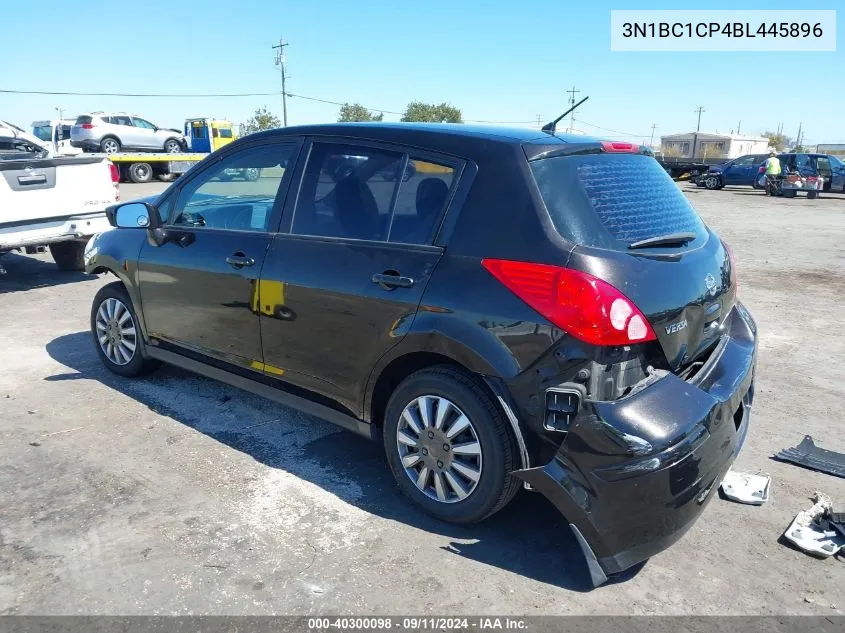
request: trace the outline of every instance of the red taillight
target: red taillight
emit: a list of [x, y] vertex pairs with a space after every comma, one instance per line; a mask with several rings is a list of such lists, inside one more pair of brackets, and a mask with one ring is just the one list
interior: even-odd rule
[[639, 145], [623, 142], [602, 141], [601, 146], [605, 152], [626, 153], [639, 153]]
[[120, 199], [119, 183], [120, 179], [120, 174], [118, 166], [109, 160], [108, 164], [110, 172], [111, 182], [113, 183], [115, 194], [115, 201], [119, 201]]
[[594, 345], [626, 345], [653, 340], [657, 337], [641, 311], [623, 294], [607, 282], [582, 272], [552, 265], [493, 259], [484, 259], [481, 264], [512, 292], [552, 323], [579, 339]]
[[734, 286], [734, 290], [735, 296], [738, 295], [738, 273], [734, 253], [731, 247], [726, 242], [722, 241], [724, 247], [728, 254], [731, 265], [731, 276], [733, 280]]
[[84, 123], [86, 124], [82, 124], [79, 126], [83, 129], [93, 129], [95, 126], [93, 124], [89, 123]]

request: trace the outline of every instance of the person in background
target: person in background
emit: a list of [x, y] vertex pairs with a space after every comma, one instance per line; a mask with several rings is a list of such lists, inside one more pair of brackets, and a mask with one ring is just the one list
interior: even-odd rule
[[774, 151], [770, 151], [768, 159], [765, 161], [766, 189], [766, 194], [774, 195], [777, 188], [777, 179], [781, 173], [781, 166], [780, 161]]

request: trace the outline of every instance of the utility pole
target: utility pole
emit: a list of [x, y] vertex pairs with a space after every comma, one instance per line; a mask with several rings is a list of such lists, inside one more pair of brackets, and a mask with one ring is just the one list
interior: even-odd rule
[[287, 127], [286, 88], [286, 75], [284, 49], [288, 44], [283, 41], [281, 37], [278, 45], [272, 47], [272, 49], [277, 50], [275, 61], [275, 65], [279, 67], [281, 75], [282, 98], [283, 112], [283, 123], [284, 127]]
[[797, 136], [795, 146], [799, 148], [802, 144], [802, 127], [803, 125], [801, 121], [799, 124], [799, 128]]
[[649, 144], [650, 147], [653, 147], [653, 144], [654, 132], [656, 128], [656, 124], [653, 124], [651, 127], [651, 136]]
[[542, 116], [543, 115], [539, 114], [537, 116], [537, 124], [538, 128], [540, 128], [542, 124]]
[[699, 132], [700, 130], [701, 115], [705, 110], [702, 105], [694, 111], [698, 113], [698, 119], [696, 132]]
[[740, 133], [741, 125], [741, 120], [740, 120], [737, 127], [737, 135], [741, 134]]
[[[569, 101], [571, 106], [575, 106], [575, 94], [581, 92], [580, 90], [576, 90], [574, 84], [571, 90], [564, 91], [571, 95]], [[571, 115], [570, 128], [569, 130], [571, 134], [574, 129], [574, 109]]]
[[697, 136], [698, 132], [700, 131], [700, 127], [701, 115], [704, 110], [703, 106], [699, 106], [695, 112], [699, 113], [698, 114], [698, 119], [696, 132], [694, 135], [691, 156], [694, 160], [696, 154]]

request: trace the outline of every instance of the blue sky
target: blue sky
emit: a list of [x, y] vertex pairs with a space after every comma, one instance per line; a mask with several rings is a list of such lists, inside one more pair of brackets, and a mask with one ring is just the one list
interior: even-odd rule
[[[610, 8], [676, 9], [677, 2], [567, 2], [542, 0], [504, 3], [477, 0], [409, 2], [247, 0], [243, 2], [152, 0], [133, 7], [95, 0], [72, 5], [56, 0], [43, 0], [36, 5], [10, 1], [3, 8], [4, 36], [0, 42], [0, 89], [91, 92], [176, 93], [277, 93], [270, 96], [227, 98], [157, 98], [20, 95], [0, 94], [0, 117], [26, 127], [35, 119], [56, 116], [55, 106], [72, 115], [91, 110], [130, 110], [165, 126], [180, 126], [187, 116], [216, 116], [240, 122], [265, 105], [281, 117], [280, 79], [270, 47], [283, 35], [286, 41], [289, 93], [401, 112], [409, 101], [448, 102], [462, 109], [465, 120], [529, 123], [552, 118], [568, 107], [566, 90], [574, 86], [591, 99], [578, 110], [576, 128], [598, 135], [636, 140], [647, 139], [656, 123], [656, 136], [695, 130], [697, 106], [703, 105], [702, 131], [730, 132], [742, 121], [742, 132], [758, 133], [783, 123], [785, 133], [794, 136], [802, 120], [807, 143], [845, 141], [845, 49], [832, 53], [650, 53], [610, 52]], [[333, 121], [339, 107], [290, 97], [289, 124]], [[761, 2], [708, 2], [713, 9], [761, 9]], [[801, 1], [802, 8], [835, 9], [842, 1]], [[767, 1], [766, 8], [796, 9], [795, 2]], [[837, 16], [837, 30], [842, 33], [844, 9]]]

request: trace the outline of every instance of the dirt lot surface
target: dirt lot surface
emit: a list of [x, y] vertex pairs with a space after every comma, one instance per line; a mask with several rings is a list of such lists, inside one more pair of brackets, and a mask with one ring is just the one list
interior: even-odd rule
[[[842, 417], [845, 412], [845, 317], [845, 196], [773, 201], [750, 189], [711, 191], [684, 189], [707, 222], [733, 245], [739, 264], [740, 295], [758, 322], [761, 340], [758, 383], [751, 430], [737, 467], [773, 475], [772, 501], [760, 508], [715, 499], [689, 533], [675, 546], [616, 583], [591, 591], [585, 563], [561, 516], [538, 494], [524, 493], [504, 511], [479, 526], [455, 527], [433, 521], [406, 504], [393, 484], [379, 446], [324, 423], [237, 390], [170, 368], [138, 381], [118, 378], [101, 367], [88, 332], [89, 304], [98, 287], [112, 280], [58, 272], [48, 255], [5, 257], [6, 274], [0, 283], [0, 614], [421, 614], [842, 614], [845, 610], [845, 561], [814, 559], [777, 542], [783, 531], [816, 489], [829, 493], [840, 511], [845, 511], [845, 480], [772, 461], [771, 455], [811, 434], [822, 447], [845, 452]], [[161, 185], [122, 186], [124, 200], [162, 189]]]

